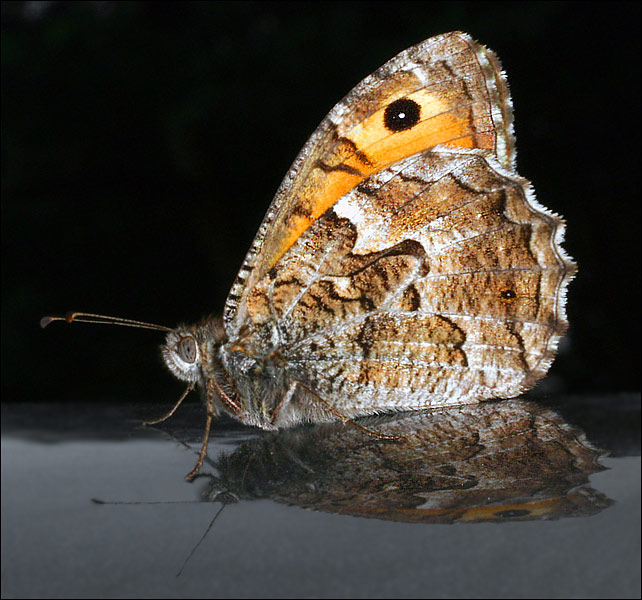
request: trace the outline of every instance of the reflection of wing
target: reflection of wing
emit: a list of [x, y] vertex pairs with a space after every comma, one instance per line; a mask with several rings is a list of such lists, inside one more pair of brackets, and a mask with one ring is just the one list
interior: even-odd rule
[[558, 245], [563, 233], [562, 221], [535, 203], [525, 181], [503, 169], [493, 157], [479, 150], [439, 148], [404, 159], [364, 181], [315, 221], [256, 284], [247, 298], [245, 330], [236, 343], [250, 356], [280, 355], [289, 380], [298, 381], [349, 417], [383, 410], [415, 408], [515, 396], [541, 378], [549, 367], [559, 336], [566, 327], [563, 296], [574, 268]]
[[566, 423], [558, 414], [538, 404], [521, 401], [502, 401], [374, 419], [378, 432], [402, 437], [395, 443], [374, 439], [356, 428], [328, 425], [302, 430], [285, 430], [246, 442], [233, 453], [220, 458], [217, 465], [221, 477], [217, 485], [244, 498], [260, 497], [321, 511], [405, 522], [440, 523], [552, 519], [597, 514], [613, 502], [588, 485], [590, 474], [603, 470], [598, 460], [602, 452], [592, 447], [581, 430]]
[[[225, 309], [225, 325], [228, 336], [233, 339], [243, 324], [246, 297], [256, 283], [273, 266], [306, 229], [341, 197], [365, 178], [402, 159], [439, 144], [467, 148], [481, 148], [493, 153], [504, 167], [511, 168], [513, 163], [512, 118], [507, 87], [496, 56], [464, 34], [455, 32], [433, 37], [399, 54], [355, 87], [326, 117], [304, 147], [286, 176], [269, 209], [228, 298]], [[296, 106], [296, 99], [283, 98]]]

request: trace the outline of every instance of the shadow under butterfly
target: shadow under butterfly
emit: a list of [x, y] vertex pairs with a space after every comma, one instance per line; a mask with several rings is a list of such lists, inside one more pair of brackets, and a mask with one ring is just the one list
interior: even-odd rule
[[208, 462], [218, 471], [216, 475], [201, 475], [211, 480], [201, 493], [201, 499], [229, 503], [232, 496], [242, 500], [263, 499], [320, 511], [404, 522], [449, 523], [554, 519], [597, 514], [614, 502], [588, 485], [590, 475], [605, 469], [598, 460], [605, 454], [591, 445], [582, 430], [569, 424], [553, 410], [532, 402], [513, 400], [391, 416], [358, 421], [382, 434], [399, 437], [394, 441], [379, 439], [357, 428], [338, 424], [319, 425], [271, 433], [245, 442], [233, 451]]

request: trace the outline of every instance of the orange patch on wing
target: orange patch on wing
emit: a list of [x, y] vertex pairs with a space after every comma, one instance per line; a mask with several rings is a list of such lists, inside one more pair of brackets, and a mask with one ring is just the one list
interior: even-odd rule
[[477, 131], [468, 113], [468, 107], [448, 104], [447, 99], [440, 99], [423, 89], [404, 97], [414, 100], [421, 106], [421, 119], [416, 125], [406, 130], [394, 132], [389, 130], [384, 123], [385, 105], [344, 136], [344, 140], [353, 143], [356, 149], [346, 155], [345, 146], [337, 149], [338, 144], [320, 160], [323, 166], [317, 166], [316, 170], [322, 170], [324, 175], [314, 178], [314, 182], [305, 189], [300, 200], [304, 213], [290, 215], [287, 229], [280, 242], [270, 266], [274, 265], [307, 229], [316, 220], [343, 196], [367, 177], [406, 157], [441, 144], [456, 147], [494, 149], [495, 139], [493, 132], [486, 133]]
[[[564, 497], [556, 497], [522, 504], [493, 505], [472, 507], [460, 509], [456, 508], [396, 508], [395, 513], [410, 521], [430, 520], [432, 518], [442, 518], [446, 520], [455, 520], [459, 522], [499, 521], [503, 518], [510, 518], [509, 513], [515, 511], [515, 518], [524, 517], [530, 519], [535, 519], [558, 512], [564, 503]], [[374, 516], [388, 514], [390, 509], [382, 507], [356, 507], [356, 512], [363, 515], [368, 514]], [[520, 515], [521, 510], [525, 512]]]
[[540, 517], [551, 513], [561, 506], [563, 498], [559, 497], [555, 497], [538, 501], [534, 501], [529, 503], [474, 507], [465, 511], [459, 520], [462, 521], [475, 521], [497, 519], [499, 513], [505, 513], [525, 511], [524, 516], [531, 518]]
[[362, 175], [339, 171], [332, 171], [325, 174], [323, 186], [321, 190], [314, 187], [309, 191], [313, 192], [318, 191], [314, 198], [315, 202], [310, 207], [311, 211], [309, 215], [296, 214], [290, 217], [286, 234], [282, 238], [274, 258], [270, 266], [273, 266], [307, 229], [315, 221], [329, 208], [367, 176], [377, 171], [373, 170]]

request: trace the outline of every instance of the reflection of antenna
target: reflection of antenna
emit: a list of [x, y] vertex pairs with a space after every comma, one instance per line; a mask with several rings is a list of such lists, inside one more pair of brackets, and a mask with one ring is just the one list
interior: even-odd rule
[[[239, 498], [234, 494], [225, 491], [221, 491], [211, 500], [222, 504], [210, 522], [206, 530], [185, 559], [180, 569], [176, 575], [177, 579], [181, 575], [188, 563], [211, 529], [226, 505], [238, 502]], [[99, 505], [146, 505], [169, 504], [192, 504], [194, 503], [203, 504], [203, 501], [196, 500], [174, 501], [106, 501], [94, 498], [90, 498], [93, 503]]]
[[221, 506], [212, 519], [209, 525], [206, 530], [184, 561], [184, 562], [179, 571], [177, 572], [176, 577], [179, 578], [187, 564], [207, 535], [213, 526], [215, 522], [218, 517], [222, 512], [228, 502], [223, 502]]
[[168, 504], [188, 504], [195, 503], [202, 504], [205, 503], [201, 500], [186, 500], [164, 501], [106, 501], [95, 498], [91, 498], [91, 502], [98, 505], [145, 505]]

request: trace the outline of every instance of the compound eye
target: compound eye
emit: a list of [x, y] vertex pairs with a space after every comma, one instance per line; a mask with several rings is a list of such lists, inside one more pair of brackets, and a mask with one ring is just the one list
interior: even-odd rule
[[188, 337], [184, 337], [179, 341], [177, 349], [180, 357], [184, 362], [191, 364], [195, 362], [197, 357], [197, 352], [196, 343], [193, 337], [189, 336]]

